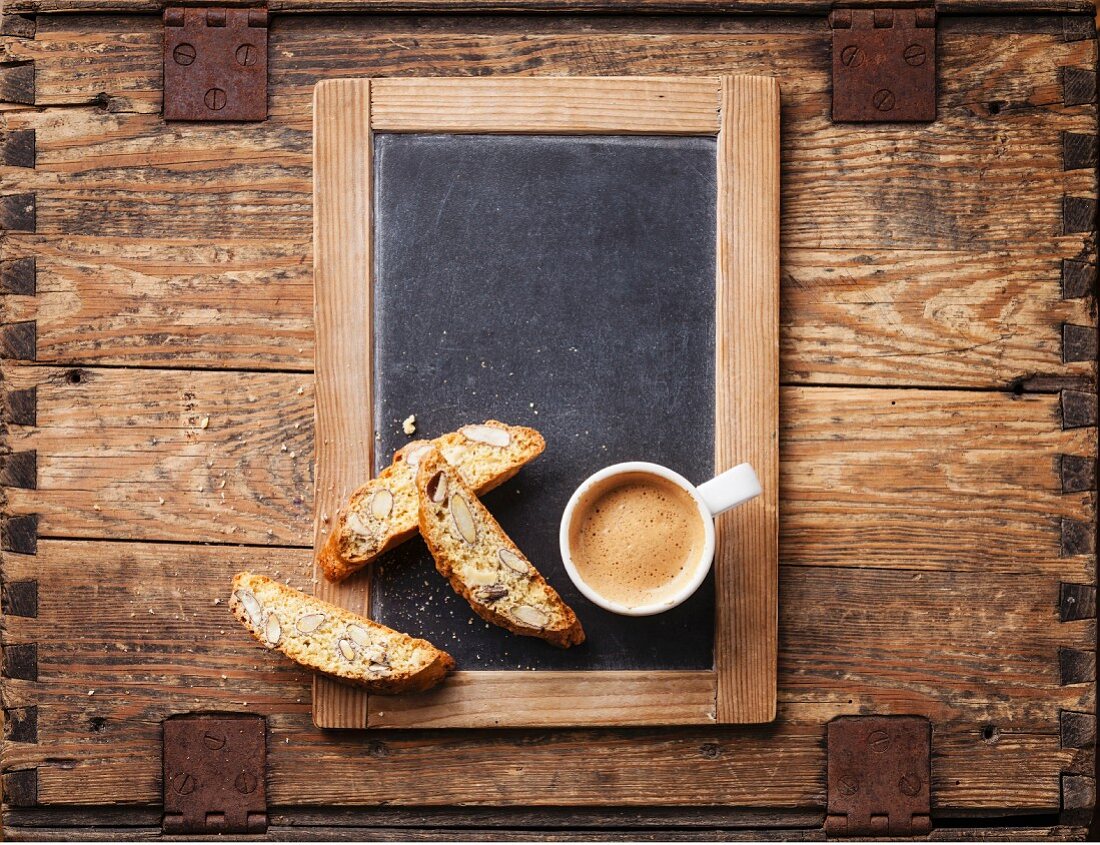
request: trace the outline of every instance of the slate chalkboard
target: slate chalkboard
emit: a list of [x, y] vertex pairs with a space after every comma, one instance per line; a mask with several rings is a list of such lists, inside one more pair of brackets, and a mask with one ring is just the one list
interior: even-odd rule
[[698, 483], [713, 475], [714, 395], [716, 144], [712, 137], [425, 135], [378, 133], [374, 139], [374, 422], [377, 435], [375, 465], [382, 468], [405, 441], [400, 421], [415, 413], [419, 436], [431, 437], [469, 422], [491, 418], [539, 427], [549, 444], [543, 457], [484, 500], [503, 526], [580, 616], [589, 642], [568, 652], [485, 625], [435, 572], [430, 556], [417, 539], [379, 561], [371, 591], [374, 619], [438, 643], [466, 669], [709, 669], [713, 659], [714, 589], [710, 581], [690, 600], [672, 612], [643, 619], [622, 618], [593, 606], [574, 589], [561, 564], [557, 541], [560, 515], [571, 492], [588, 474], [612, 462], [641, 459], [667, 464]]

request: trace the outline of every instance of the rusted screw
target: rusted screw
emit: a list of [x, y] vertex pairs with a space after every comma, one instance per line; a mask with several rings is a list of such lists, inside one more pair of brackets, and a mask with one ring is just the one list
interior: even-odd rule
[[845, 775], [841, 777], [838, 782], [838, 788], [841, 794], [849, 797], [859, 791], [859, 782], [852, 776]]
[[903, 53], [903, 57], [907, 64], [914, 66], [918, 66], [924, 64], [927, 58], [925, 49], [920, 44], [914, 44], [907, 46]]
[[876, 108], [881, 111], [888, 111], [892, 110], [895, 104], [895, 98], [893, 93], [887, 89], [881, 89], [873, 95], [873, 103]]
[[868, 735], [867, 742], [870, 748], [877, 753], [883, 753], [888, 750], [891, 744], [890, 738], [886, 731], [882, 730], [875, 730]]
[[226, 740], [223, 736], [207, 732], [203, 738], [204, 745], [212, 750], [219, 750], [226, 745]]
[[921, 778], [914, 774], [909, 774], [901, 777], [899, 781], [899, 788], [901, 792], [910, 797], [915, 796], [920, 792], [922, 784]]
[[854, 45], [843, 48], [841, 55], [841, 60], [842, 64], [848, 67], [858, 67], [865, 62], [866, 56], [863, 50], [857, 46]]
[[254, 45], [245, 43], [239, 46], [235, 52], [235, 57], [238, 64], [242, 66], [250, 66], [255, 64], [257, 60], [257, 51]]
[[195, 47], [188, 43], [183, 43], [176, 46], [173, 51], [173, 58], [176, 63], [182, 66], [188, 66], [194, 62], [197, 54]]
[[250, 773], [242, 771], [235, 780], [234, 785], [237, 791], [245, 795], [253, 793], [258, 785], [258, 781], [256, 777]]
[[182, 773], [175, 776], [172, 781], [173, 788], [178, 795], [187, 795], [192, 793], [195, 788], [195, 779], [188, 773]]
[[215, 111], [221, 110], [226, 105], [226, 94], [224, 90], [215, 87], [208, 90], [204, 97], [204, 102], [208, 109]]

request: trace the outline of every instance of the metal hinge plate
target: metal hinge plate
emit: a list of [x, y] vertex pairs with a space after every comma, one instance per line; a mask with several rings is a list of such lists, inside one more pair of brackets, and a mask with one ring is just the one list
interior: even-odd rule
[[923, 835], [930, 831], [930, 771], [931, 727], [927, 718], [906, 716], [872, 717], [840, 717], [827, 724], [828, 760], [827, 766], [828, 812], [825, 823], [826, 835], [843, 838]]
[[190, 835], [264, 833], [267, 827], [266, 784], [266, 722], [262, 717], [243, 714], [220, 714], [216, 715], [187, 715], [166, 719], [163, 723], [163, 829], [165, 833]]
[[833, 85], [832, 117], [835, 122], [933, 122], [936, 118], [936, 13], [933, 7], [836, 9], [831, 12]]
[[224, 121], [261, 121], [267, 118], [268, 16], [266, 8], [171, 7], [164, 10], [163, 111], [165, 120]]

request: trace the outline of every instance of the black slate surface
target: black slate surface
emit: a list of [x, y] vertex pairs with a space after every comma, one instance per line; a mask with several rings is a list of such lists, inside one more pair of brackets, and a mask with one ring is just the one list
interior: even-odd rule
[[392, 552], [375, 568], [373, 595], [374, 618], [444, 647], [464, 669], [556, 669], [708, 668], [712, 665], [714, 592], [710, 581], [680, 609], [635, 620], [607, 613], [580, 596], [563, 570], [558, 545], [559, 516], [579, 482], [600, 467], [623, 460], [653, 460], [700, 482], [713, 474], [716, 142], [706, 138], [381, 135], [375, 136], [375, 388], [376, 466], [385, 466], [406, 438], [400, 421], [415, 413], [419, 436], [429, 437], [487, 417], [538, 427], [549, 443], [542, 457], [484, 500], [506, 530], [579, 615], [589, 642], [566, 651], [486, 625], [437, 573], [419, 538]]

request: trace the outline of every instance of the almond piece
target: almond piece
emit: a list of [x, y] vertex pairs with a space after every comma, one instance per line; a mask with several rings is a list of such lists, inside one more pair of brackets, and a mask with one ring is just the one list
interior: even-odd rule
[[522, 574], [526, 574], [529, 570], [528, 564], [518, 555], [506, 548], [501, 548], [498, 552], [498, 558], [503, 565], [516, 572]]
[[405, 461], [414, 471], [418, 466], [420, 461], [424, 455], [432, 446], [431, 442], [426, 442], [415, 446], [408, 449], [404, 456]]
[[478, 588], [475, 594], [478, 599], [485, 603], [490, 603], [508, 596], [508, 588], [501, 584], [494, 584], [487, 586]]
[[281, 624], [276, 612], [269, 612], [265, 624], [264, 629], [265, 639], [270, 647], [275, 647], [279, 642], [281, 638]]
[[380, 645], [374, 644], [365, 649], [364, 654], [368, 661], [373, 664], [380, 664], [384, 666], [388, 666], [388, 656], [384, 648]]
[[372, 540], [374, 539], [374, 533], [357, 512], [353, 510], [346, 511], [344, 522], [347, 528], [354, 533]]
[[477, 540], [477, 528], [470, 507], [462, 495], [456, 494], [450, 498], [450, 510], [454, 524], [459, 536], [466, 542], [471, 545], [475, 544]]
[[542, 611], [528, 605], [520, 605], [511, 610], [511, 615], [520, 622], [526, 625], [537, 628], [543, 628], [550, 622], [550, 617]]
[[482, 424], [464, 426], [458, 430], [469, 440], [496, 447], [507, 447], [511, 441], [510, 431]]
[[303, 615], [297, 620], [295, 628], [301, 633], [306, 634], [314, 632], [327, 618], [325, 614], [321, 613], [308, 613]]
[[250, 620], [255, 628], [259, 629], [263, 620], [263, 615], [261, 606], [252, 592], [244, 589], [239, 589], [235, 592], [235, 596], [243, 607]]
[[347, 662], [353, 662], [356, 656], [356, 651], [355, 647], [351, 641], [345, 638], [342, 638], [337, 641], [337, 651]]
[[392, 511], [394, 500], [393, 495], [387, 488], [381, 488], [372, 497], [370, 505], [370, 510], [373, 517], [379, 520], [387, 519]]
[[439, 471], [431, 478], [426, 486], [426, 492], [430, 500], [435, 503], [441, 503], [446, 499], [446, 495], [448, 484], [447, 478], [443, 471]]
[[346, 636], [356, 645], [364, 648], [372, 645], [372, 639], [369, 632], [364, 628], [358, 625], [352, 624], [348, 624], [346, 631]]

